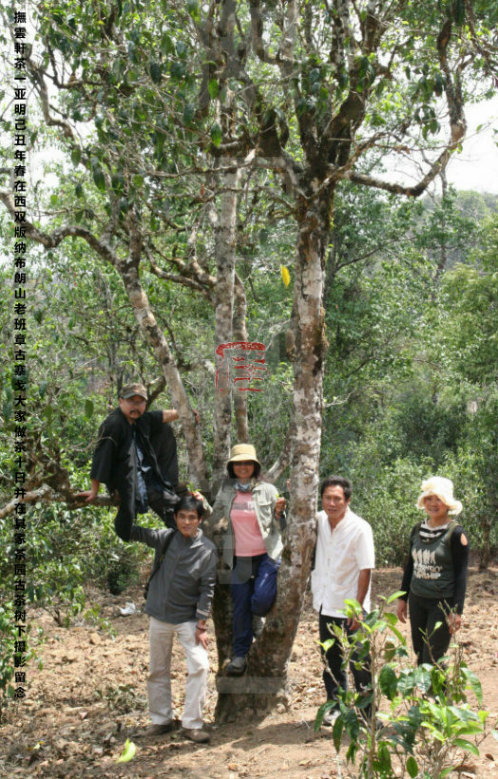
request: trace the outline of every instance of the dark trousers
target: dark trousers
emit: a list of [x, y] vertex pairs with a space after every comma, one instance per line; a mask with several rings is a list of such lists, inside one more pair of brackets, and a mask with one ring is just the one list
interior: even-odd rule
[[[440, 659], [446, 652], [450, 643], [451, 635], [447, 623], [446, 616], [451, 609], [452, 604], [450, 600], [428, 599], [409, 594], [409, 610], [412, 640], [414, 650], [417, 657], [417, 665], [427, 663], [431, 664]], [[437, 622], [441, 623], [437, 630], [433, 629]]]
[[280, 562], [272, 560], [266, 553], [253, 557], [235, 557], [231, 578], [231, 594], [233, 605], [233, 654], [238, 657], [247, 655], [253, 639], [252, 619], [253, 615], [262, 616], [266, 615], [275, 601], [277, 588], [277, 575]]
[[[332, 625], [342, 626], [349, 637], [354, 633], [347, 626], [345, 618], [332, 617], [319, 613], [319, 628], [320, 642], [324, 644], [328, 639], [335, 638], [334, 642], [326, 652], [321, 646], [322, 656], [325, 656], [328, 666], [322, 673], [328, 701], [338, 701], [338, 688], [347, 689], [347, 671], [342, 666], [344, 658], [343, 651], [340, 643], [335, 637], [333, 631], [327, 626]], [[357, 692], [361, 691], [370, 685], [371, 680], [370, 663], [370, 658], [366, 657], [359, 661], [358, 654], [362, 652], [360, 648], [351, 656], [350, 667]], [[355, 663], [361, 662], [361, 668], [355, 668]]]
[[[168, 528], [176, 529], [176, 524], [170, 499], [166, 492], [152, 491], [148, 489], [147, 493], [148, 507], [154, 511], [161, 519]], [[132, 525], [138, 512], [138, 506], [136, 509], [135, 516], [131, 515], [127, 501], [122, 501], [119, 508], [114, 521], [115, 530], [118, 536], [125, 541], [129, 541]]]
[[176, 523], [173, 514], [174, 509], [171, 504], [171, 500], [161, 492], [155, 491], [147, 490], [148, 505], [162, 520], [167, 528], [177, 529]]

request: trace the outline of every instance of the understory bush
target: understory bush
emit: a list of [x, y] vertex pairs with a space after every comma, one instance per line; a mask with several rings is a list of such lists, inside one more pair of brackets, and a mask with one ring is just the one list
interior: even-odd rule
[[[331, 638], [322, 644], [325, 652], [332, 642], [340, 641], [344, 654], [344, 666], [349, 667], [353, 653], [359, 665], [370, 665], [372, 680], [370, 688], [360, 692], [339, 689], [339, 714], [333, 725], [332, 738], [338, 753], [345, 736], [348, 740], [346, 760], [358, 766], [358, 776], [367, 779], [394, 779], [401, 776], [423, 779], [442, 779], [464, 763], [466, 754], [479, 755], [478, 745], [485, 735], [488, 712], [481, 709], [482, 693], [479, 679], [467, 667], [461, 646], [453, 643], [446, 656], [433, 664], [414, 667], [409, 664], [406, 640], [397, 627], [398, 618], [385, 608], [401, 594], [396, 592], [379, 607], [364, 617], [358, 630], [348, 637], [342, 628], [334, 626]], [[361, 606], [355, 601], [347, 601], [347, 616], [361, 620]], [[328, 701], [318, 709], [314, 729], [319, 729], [327, 711], [335, 705]], [[467, 696], [470, 690], [474, 697], [472, 705]]]

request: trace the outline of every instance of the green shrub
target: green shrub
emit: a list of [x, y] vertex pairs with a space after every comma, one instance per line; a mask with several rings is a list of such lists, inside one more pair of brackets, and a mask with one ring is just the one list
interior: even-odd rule
[[[343, 734], [350, 737], [345, 759], [360, 766], [358, 776], [367, 779], [394, 779], [401, 774], [426, 779], [444, 779], [461, 760], [458, 756], [461, 751], [479, 755], [476, 739], [483, 738], [488, 711], [473, 711], [467, 700], [467, 690], [472, 690], [480, 707], [482, 700], [481, 686], [477, 677], [468, 669], [460, 646], [451, 647], [449, 654], [433, 665], [411, 666], [407, 663], [408, 653], [405, 639], [397, 628], [398, 618], [385, 608], [401, 594], [396, 592], [379, 608], [366, 615], [357, 631], [349, 637], [338, 625], [333, 628], [334, 636], [322, 645], [325, 651], [333, 641], [340, 641], [344, 654], [344, 666], [348, 667], [353, 654], [365, 658], [356, 662], [368, 662], [372, 675], [371, 688], [360, 692], [339, 690], [339, 714], [333, 726], [332, 736], [336, 750], [340, 750]], [[354, 601], [347, 601], [347, 615], [361, 621], [361, 605]], [[317, 731], [332, 702], [328, 702], [318, 709], [315, 725]], [[370, 710], [369, 716], [364, 716], [368, 706]]]

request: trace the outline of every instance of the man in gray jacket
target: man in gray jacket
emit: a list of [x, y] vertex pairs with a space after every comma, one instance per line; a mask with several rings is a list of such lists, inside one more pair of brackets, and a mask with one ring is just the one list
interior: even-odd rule
[[129, 523], [128, 527], [121, 529], [120, 536], [126, 541], [140, 541], [155, 549], [154, 565], [149, 581], [145, 611], [150, 617], [150, 667], [148, 679], [149, 709], [153, 725], [147, 731], [148, 735], [159, 735], [173, 730], [174, 724], [171, 702], [171, 677], [170, 670], [173, 638], [176, 634], [185, 651], [188, 673], [182, 727], [186, 737], [198, 743], [208, 743], [210, 736], [203, 728], [202, 712], [206, 693], [209, 668], [208, 654], [207, 620], [210, 612], [216, 577], [216, 552], [214, 544], [203, 535], [200, 525], [204, 509], [202, 500], [191, 494], [182, 497], [175, 509], [176, 529], [155, 530]]

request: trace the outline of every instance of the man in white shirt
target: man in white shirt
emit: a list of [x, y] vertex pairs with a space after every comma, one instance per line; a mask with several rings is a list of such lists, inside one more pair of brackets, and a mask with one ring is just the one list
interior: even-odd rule
[[[317, 514], [317, 539], [314, 570], [311, 579], [314, 609], [319, 612], [319, 634], [322, 643], [335, 636], [329, 626], [336, 624], [343, 627], [350, 634], [358, 628], [358, 621], [345, 617], [345, 600], [357, 600], [365, 612], [370, 611], [370, 594], [371, 572], [375, 565], [374, 545], [371, 527], [367, 522], [352, 512], [349, 506], [352, 490], [351, 481], [339, 476], [330, 476], [321, 484], [322, 511]], [[324, 724], [333, 724], [338, 706], [338, 687], [347, 688], [347, 671], [342, 667], [343, 655], [340, 643], [336, 640], [325, 653], [322, 647], [329, 668], [324, 669], [323, 678], [328, 700], [335, 703], [324, 718]], [[355, 668], [352, 661], [351, 666], [356, 688], [359, 692], [370, 684], [371, 676], [364, 660], [361, 668]]]

